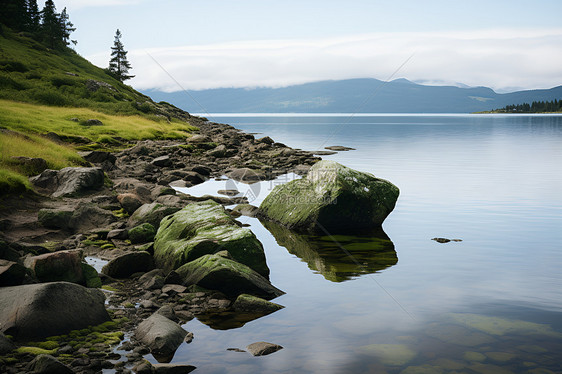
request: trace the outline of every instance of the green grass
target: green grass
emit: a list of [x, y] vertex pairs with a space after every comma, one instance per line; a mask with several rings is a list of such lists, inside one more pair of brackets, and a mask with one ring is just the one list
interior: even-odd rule
[[[156, 104], [150, 98], [119, 82], [68, 48], [61, 51], [51, 50], [21, 33], [16, 34], [5, 27], [4, 35], [0, 35], [0, 196], [11, 193], [20, 193], [32, 188], [27, 177], [38, 173], [13, 158], [20, 156], [45, 159], [48, 168], [55, 169], [88, 164], [76, 153], [80, 150], [99, 150], [114, 151], [130, 146], [127, 142], [148, 139], [184, 139], [197, 128], [186, 122], [187, 116], [182, 116], [169, 104]], [[55, 132], [65, 143], [56, 142], [43, 135]], [[101, 121], [102, 125], [92, 125], [91, 119]]]
[[[0, 122], [2, 126], [8, 129], [28, 134], [46, 134], [53, 131], [60, 136], [72, 138], [83, 137], [92, 142], [110, 144], [121, 144], [120, 138], [127, 140], [160, 139], [178, 139], [185, 138], [196, 128], [185, 122], [173, 118], [169, 120], [163, 117], [134, 115], [111, 115], [87, 108], [63, 107], [56, 107], [24, 103], [5, 100], [0, 100]], [[86, 121], [93, 119], [101, 121], [103, 125], [99, 126], [89, 126]]]

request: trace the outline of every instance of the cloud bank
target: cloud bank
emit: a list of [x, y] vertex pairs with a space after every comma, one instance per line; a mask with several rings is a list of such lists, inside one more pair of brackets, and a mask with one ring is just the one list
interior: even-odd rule
[[[171, 92], [183, 88], [193, 90], [228, 87], [279, 87], [322, 80], [372, 77], [384, 80], [402, 77], [416, 81], [451, 83], [461, 82], [471, 86], [488, 86], [498, 90], [548, 88], [562, 84], [562, 28], [540, 30], [502, 29], [473, 32], [425, 33], [404, 32], [380, 33], [320, 39], [270, 40], [231, 42], [220, 44], [185, 46], [172, 48], [152, 48], [144, 50], [131, 50], [128, 55], [137, 77], [129, 82], [138, 89], [156, 89]], [[108, 54], [98, 54], [88, 58], [100, 66], [107, 66]]]

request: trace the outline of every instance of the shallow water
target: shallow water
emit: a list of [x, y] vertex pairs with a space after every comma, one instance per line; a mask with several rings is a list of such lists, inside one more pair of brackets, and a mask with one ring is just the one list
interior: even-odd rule
[[[242, 217], [264, 245], [273, 284], [288, 293], [274, 301], [286, 308], [233, 330], [214, 330], [195, 319], [184, 326], [195, 335], [193, 343], [181, 345], [172, 362], [196, 365], [198, 373], [298, 372], [303, 373], [399, 373], [403, 372], [534, 373], [562, 372], [562, 166], [562, 116], [411, 115], [339, 116], [254, 116], [208, 117], [252, 133], [261, 133], [292, 147], [315, 151], [331, 145], [351, 146], [357, 150], [324, 157], [392, 181], [401, 191], [397, 206], [384, 223], [384, 232], [363, 237], [302, 237], [270, 226], [268, 231], [257, 219]], [[242, 348], [259, 340], [283, 345], [284, 349], [271, 355], [257, 358], [226, 348]], [[249, 187], [257, 205], [276, 184], [285, 182], [296, 176], [282, 176], [278, 180]], [[189, 190], [194, 195], [230, 188], [234, 182], [217, 181]], [[462, 242], [436, 243], [433, 237], [460, 238]]]

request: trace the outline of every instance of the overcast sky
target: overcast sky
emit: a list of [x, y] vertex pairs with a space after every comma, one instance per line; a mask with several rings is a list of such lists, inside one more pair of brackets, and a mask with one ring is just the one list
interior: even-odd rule
[[547, 88], [562, 85], [562, 0], [521, 1], [517, 0], [394, 0], [390, 1], [362, 0], [335, 1], [331, 0], [76, 0], [54, 0], [59, 12], [65, 7], [77, 29], [71, 37], [78, 40], [76, 51], [98, 66], [107, 67], [115, 32], [119, 28], [136, 78], [127, 82], [137, 89], [159, 89], [170, 91], [227, 87], [283, 86], [321, 80], [371, 77], [383, 80], [406, 78], [416, 82], [432, 84], [450, 84], [461, 83], [472, 86], [489, 86], [500, 92], [522, 89]]

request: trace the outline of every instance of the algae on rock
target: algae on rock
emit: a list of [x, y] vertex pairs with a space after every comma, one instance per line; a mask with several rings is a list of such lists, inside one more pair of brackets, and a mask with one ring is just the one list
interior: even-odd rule
[[399, 189], [391, 183], [385, 180], [377, 178], [371, 174], [357, 171], [332, 161], [323, 160], [312, 166], [306, 177], [276, 187], [265, 199], [260, 206], [259, 217], [275, 221], [291, 229], [325, 234], [347, 232], [351, 230], [373, 229], [381, 226], [383, 221], [394, 208], [399, 194]]
[[269, 269], [266, 263], [265, 254], [261, 243], [249, 229], [240, 227], [219, 203], [209, 200], [202, 202], [189, 204], [181, 210], [163, 219], [156, 235], [154, 245], [154, 256], [157, 266], [167, 271], [173, 270], [206, 254], [213, 254], [225, 250], [237, 261], [251, 268], [265, 277], [269, 277]]
[[265, 278], [249, 267], [224, 256], [222, 251], [222, 253], [210, 255], [205, 255], [180, 267], [176, 271], [183, 281], [185, 286], [198, 285], [207, 289], [219, 291], [230, 297], [235, 297], [244, 293], [260, 297], [269, 300], [285, 293], [275, 287]]

